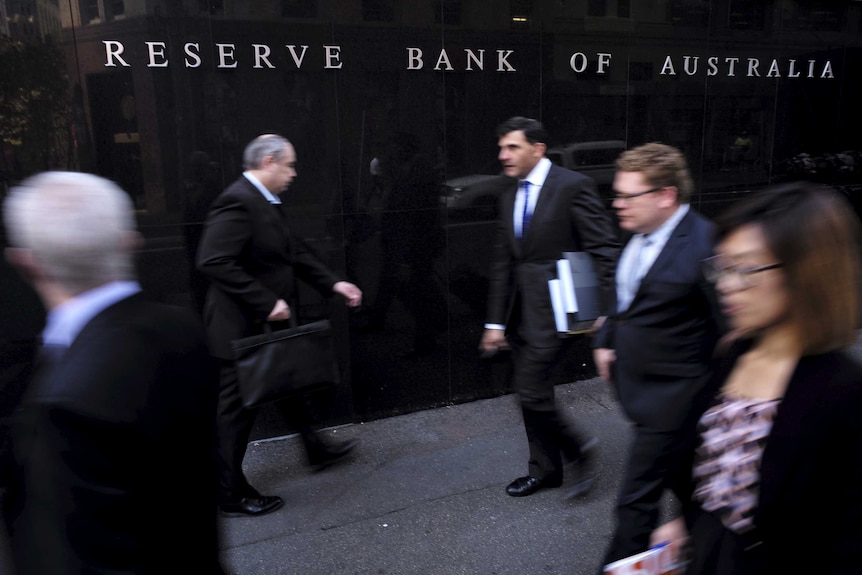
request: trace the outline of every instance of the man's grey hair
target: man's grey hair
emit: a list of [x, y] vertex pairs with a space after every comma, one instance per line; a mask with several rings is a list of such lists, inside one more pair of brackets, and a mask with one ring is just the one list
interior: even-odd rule
[[280, 161], [285, 157], [286, 147], [291, 143], [285, 138], [276, 134], [264, 134], [251, 141], [246, 147], [243, 154], [243, 165], [245, 170], [252, 170], [260, 168], [262, 166], [264, 158], [271, 155], [276, 161]]
[[42, 271], [65, 290], [76, 295], [110, 281], [132, 279], [135, 275], [131, 244], [136, 227], [132, 203], [128, 195], [113, 182], [91, 174], [72, 172], [45, 172], [27, 179], [12, 189], [4, 204], [4, 219], [11, 246], [30, 250]]

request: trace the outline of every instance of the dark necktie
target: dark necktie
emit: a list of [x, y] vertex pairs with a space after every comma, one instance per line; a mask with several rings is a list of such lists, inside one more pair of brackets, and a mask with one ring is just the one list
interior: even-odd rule
[[530, 197], [530, 184], [528, 181], [524, 180], [521, 185], [524, 192], [524, 201], [520, 236], [522, 239], [526, 235], [531, 215], [529, 207]]

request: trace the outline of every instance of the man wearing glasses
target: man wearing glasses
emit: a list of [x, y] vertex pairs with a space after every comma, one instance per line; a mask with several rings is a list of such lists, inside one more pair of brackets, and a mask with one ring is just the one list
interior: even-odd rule
[[617, 527], [603, 564], [647, 550], [651, 533], [656, 526], [668, 472], [679, 459], [678, 440], [682, 429], [694, 423], [689, 416], [692, 404], [709, 395], [709, 362], [721, 330], [721, 318], [712, 287], [704, 275], [703, 261], [712, 255], [715, 226], [688, 206], [693, 184], [684, 155], [674, 147], [652, 142], [625, 152], [616, 161], [613, 204], [622, 230], [632, 234], [623, 251], [616, 272], [617, 311], [597, 331], [593, 344], [594, 359], [601, 377], [614, 386], [625, 413], [632, 422], [634, 434], [616, 508]]

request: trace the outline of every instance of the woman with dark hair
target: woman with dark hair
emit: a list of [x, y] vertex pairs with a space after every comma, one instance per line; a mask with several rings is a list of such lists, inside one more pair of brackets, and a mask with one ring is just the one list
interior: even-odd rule
[[695, 411], [700, 418], [692, 428], [691, 458], [678, 471], [677, 491], [683, 503], [683, 516], [655, 530], [652, 540], [686, 547], [690, 557], [687, 574], [862, 573], [862, 367], [843, 350], [855, 340], [859, 305], [858, 221], [849, 206], [832, 190], [803, 183], [770, 188], [736, 205], [719, 220], [720, 239], [715, 256], [705, 262], [707, 276], [715, 283], [725, 315], [734, 331], [717, 355], [716, 398]]

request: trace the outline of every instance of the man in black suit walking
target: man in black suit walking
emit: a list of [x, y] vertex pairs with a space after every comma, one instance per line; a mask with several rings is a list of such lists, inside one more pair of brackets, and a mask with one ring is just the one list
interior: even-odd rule
[[11, 242], [5, 256], [34, 287], [49, 311], [36, 373], [15, 415], [12, 434], [14, 459], [3, 508], [11, 540], [13, 559], [19, 575], [200, 573], [220, 575], [214, 474], [216, 385], [202, 326], [192, 312], [146, 301], [134, 277], [133, 252], [138, 243], [132, 204], [127, 194], [111, 182], [89, 174], [50, 171], [23, 182], [6, 200], [4, 215]]
[[[204, 309], [204, 316], [211, 352], [220, 362], [220, 386], [218, 412], [220, 510], [227, 516], [256, 516], [274, 511], [283, 505], [281, 497], [261, 495], [246, 479], [241, 466], [257, 410], [242, 408], [231, 346], [231, 340], [262, 333], [265, 322], [283, 322], [291, 317], [297, 278], [304, 280], [324, 295], [339, 294], [350, 307], [360, 306], [362, 291], [353, 284], [339, 279], [305, 244], [290, 233], [285, 207], [279, 198], [296, 176], [294, 148], [284, 137], [265, 133], [249, 143], [244, 152], [245, 172], [213, 202], [198, 252], [197, 267], [211, 282]], [[280, 402], [279, 406], [301, 435], [310, 464], [318, 468], [331, 464], [351, 451], [357, 442], [328, 443], [312, 429], [313, 420], [304, 397]]]
[[[607, 306], [613, 301], [613, 273], [619, 249], [609, 214], [597, 194], [594, 181], [584, 175], [555, 166], [545, 156], [547, 136], [542, 124], [533, 119], [514, 117], [497, 127], [499, 156], [505, 175], [517, 179], [503, 193], [500, 200], [500, 215], [490, 278], [487, 321], [480, 345], [484, 352], [493, 353], [512, 344], [514, 355], [513, 389], [519, 397], [530, 453], [527, 475], [516, 479], [505, 489], [510, 496], [527, 496], [542, 488], [561, 486], [563, 478], [563, 459], [579, 465], [578, 471], [585, 472], [591, 457], [586, 443], [556, 407], [550, 372], [564, 346], [555, 324], [547, 280], [556, 276], [556, 263], [564, 252], [585, 251], [591, 255], [596, 266]], [[569, 492], [570, 497], [581, 494], [590, 487], [592, 479], [587, 473], [579, 473], [578, 480]]]
[[626, 416], [633, 422], [634, 436], [617, 505], [617, 528], [605, 559], [605, 564], [648, 549], [650, 534], [657, 524], [660, 503], [668, 472], [679, 456], [679, 432], [690, 423], [691, 406], [708, 394], [709, 365], [722, 323], [712, 287], [703, 276], [702, 261], [713, 254], [714, 226], [688, 206], [693, 186], [684, 155], [673, 147], [653, 142], [623, 153], [617, 161], [614, 204], [621, 229], [632, 234], [621, 255], [616, 274], [617, 312], [609, 317], [593, 339], [594, 357], [600, 376], [614, 385]]

